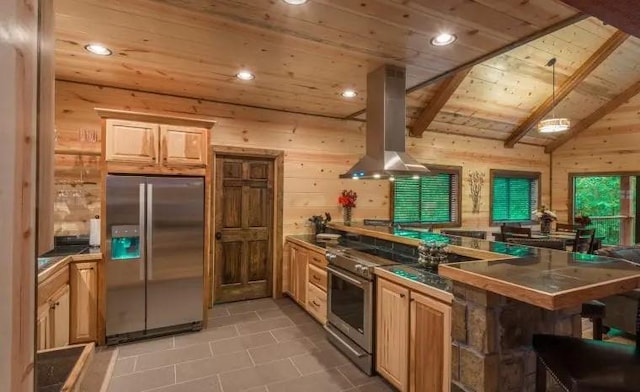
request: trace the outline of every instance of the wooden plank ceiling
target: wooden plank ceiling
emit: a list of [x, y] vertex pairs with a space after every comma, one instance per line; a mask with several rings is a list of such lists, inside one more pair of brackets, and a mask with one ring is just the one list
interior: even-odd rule
[[[555, 0], [441, 0], [310, 0], [305, 6], [290, 6], [279, 0], [109, 0], [56, 0], [57, 72], [58, 79], [342, 118], [363, 109], [365, 105], [367, 72], [387, 62], [407, 66], [407, 88], [417, 85], [577, 15], [577, 11]], [[409, 93], [407, 112], [409, 125], [424, 112], [422, 127], [431, 131], [468, 135], [504, 140], [551, 94], [551, 71], [543, 65], [552, 57], [557, 57], [557, 84], [563, 83], [617, 31], [590, 17], [478, 64], [452, 86], [451, 77]], [[640, 45], [636, 37], [627, 40], [606, 60], [573, 89], [557, 107], [556, 112], [575, 121], [585, 118], [640, 79]], [[433, 47], [428, 41], [441, 31], [455, 32], [459, 39], [449, 47]], [[114, 51], [111, 57], [96, 57], [82, 49], [88, 42], [101, 42]], [[550, 143], [555, 137], [539, 135], [535, 130], [527, 133], [519, 142], [542, 145]], [[246, 83], [233, 77], [241, 69], [251, 69], [257, 78]], [[355, 99], [343, 99], [339, 93], [345, 88], [353, 88], [360, 93]], [[425, 112], [434, 98], [435, 113]], [[450, 98], [443, 99], [443, 90]]]

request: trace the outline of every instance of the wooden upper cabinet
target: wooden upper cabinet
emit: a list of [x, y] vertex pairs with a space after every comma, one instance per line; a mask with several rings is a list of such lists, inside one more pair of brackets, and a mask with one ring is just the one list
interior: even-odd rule
[[376, 348], [376, 370], [388, 381], [402, 392], [408, 392], [409, 360], [409, 289], [379, 278], [377, 284], [377, 306], [376, 323], [377, 327]]
[[71, 311], [70, 342], [74, 344], [91, 342], [97, 340], [97, 318], [98, 314], [97, 307], [97, 262], [87, 262], [85, 263], [73, 263], [70, 267]]
[[109, 162], [117, 162], [147, 164], [153, 165], [158, 163], [159, 135], [159, 125], [149, 123], [110, 119], [106, 120], [105, 149], [105, 160]]
[[200, 128], [175, 126], [169, 125], [161, 125], [160, 127], [162, 164], [169, 166], [178, 166], [183, 165], [190, 166], [205, 167], [207, 162], [207, 155], [208, 141], [207, 134], [208, 130]]

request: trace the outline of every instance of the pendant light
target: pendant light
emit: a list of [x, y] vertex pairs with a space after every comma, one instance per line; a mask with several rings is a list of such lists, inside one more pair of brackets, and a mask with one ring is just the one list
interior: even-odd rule
[[552, 133], [563, 132], [569, 130], [570, 126], [570, 120], [567, 118], [560, 118], [555, 116], [555, 108], [556, 104], [555, 99], [555, 70], [556, 58], [551, 58], [546, 66], [552, 66], [552, 117], [541, 121], [538, 124], [538, 131], [541, 133]]

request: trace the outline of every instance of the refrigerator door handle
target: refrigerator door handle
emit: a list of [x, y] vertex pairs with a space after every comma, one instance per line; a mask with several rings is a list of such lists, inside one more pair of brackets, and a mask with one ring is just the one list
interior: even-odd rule
[[145, 223], [145, 211], [144, 207], [146, 202], [145, 188], [145, 184], [141, 183], [139, 186], [139, 224], [140, 228], [139, 239], [140, 237], [139, 243], [141, 260], [140, 265], [140, 269], [139, 274], [140, 280], [145, 281], [145, 265], [144, 261], [146, 253]]
[[147, 186], [146, 221], [146, 233], [147, 249], [146, 253], [147, 275], [147, 280], [153, 280], [153, 254], [152, 250], [153, 246], [153, 184], [148, 183]]

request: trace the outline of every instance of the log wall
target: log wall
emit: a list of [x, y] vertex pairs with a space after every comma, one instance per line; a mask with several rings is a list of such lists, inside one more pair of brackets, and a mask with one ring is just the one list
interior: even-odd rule
[[[312, 215], [330, 211], [336, 220], [341, 220], [341, 211], [337, 204], [337, 197], [342, 189], [353, 189], [359, 193], [359, 200], [353, 216], [354, 220], [389, 217], [389, 183], [385, 181], [358, 181], [338, 179], [338, 175], [350, 168], [364, 153], [365, 135], [365, 124], [357, 121], [346, 121], [197, 100], [68, 82], [58, 81], [56, 107], [57, 150], [77, 150], [93, 153], [100, 151], [100, 142], [80, 141], [81, 130], [100, 131], [100, 122], [94, 107], [142, 111], [171, 115], [208, 117], [217, 120], [211, 137], [212, 144], [285, 150], [284, 215], [284, 235], [311, 231], [305, 220]], [[500, 141], [425, 132], [422, 138], [407, 138], [407, 147], [410, 153], [425, 163], [463, 166], [463, 179], [473, 170], [480, 170], [486, 173], [480, 214], [471, 214], [471, 204], [467, 184], [463, 182], [463, 227], [488, 227], [489, 168], [542, 171], [543, 202], [548, 202], [549, 158], [540, 147], [520, 145], [513, 149], [505, 149]], [[100, 202], [95, 184], [75, 186], [84, 189], [88, 196], [84, 203], [76, 204], [58, 195], [56, 206], [56, 230], [58, 234], [87, 234], [88, 222]], [[85, 182], [97, 182], [97, 159], [91, 155], [79, 156], [57, 154], [56, 160], [57, 183], [79, 181], [81, 170]]]

